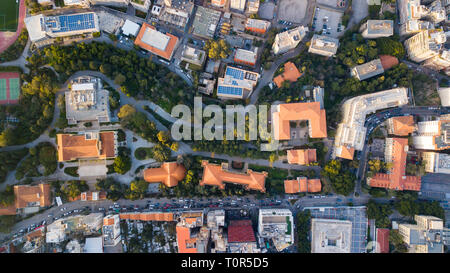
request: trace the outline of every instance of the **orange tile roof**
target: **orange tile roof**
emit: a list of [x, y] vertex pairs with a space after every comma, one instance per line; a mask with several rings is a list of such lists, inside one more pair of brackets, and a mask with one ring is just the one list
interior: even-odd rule
[[114, 218], [104, 218], [103, 221], [103, 225], [105, 226], [114, 225]]
[[387, 55], [380, 55], [379, 58], [381, 63], [384, 70], [387, 70], [393, 67], [394, 66], [399, 64], [399, 62], [397, 58], [393, 56]]
[[305, 177], [298, 177], [297, 179], [293, 180], [285, 180], [284, 183], [285, 189], [285, 193], [291, 194], [295, 193], [304, 192], [320, 192], [321, 190], [321, 183], [320, 179], [308, 179]]
[[16, 213], [16, 209], [15, 204], [12, 204], [6, 207], [0, 207], [0, 215], [15, 215]]
[[222, 166], [208, 163], [207, 160], [202, 161], [203, 171], [203, 176], [200, 182], [201, 186], [205, 185], [210, 185], [217, 186], [221, 189], [225, 188], [224, 182], [236, 183], [237, 184], [245, 185], [245, 188], [251, 190], [257, 190], [265, 193], [265, 179], [268, 175], [267, 172], [253, 172], [252, 170], [248, 169], [246, 174], [242, 173], [237, 173], [228, 171], [222, 169]]
[[190, 229], [186, 227], [178, 226], [176, 226], [177, 239], [178, 249], [178, 253], [197, 253], [197, 249], [195, 244], [196, 242], [196, 238], [190, 238]]
[[280, 88], [282, 87], [282, 83], [287, 80], [291, 82], [296, 82], [298, 78], [302, 76], [302, 75], [297, 68], [294, 63], [290, 62], [288, 62], [284, 64], [284, 72], [276, 77], [273, 80], [276, 85]]
[[51, 206], [51, 201], [50, 184], [40, 184], [35, 186], [25, 185], [18, 185], [14, 186], [15, 202], [15, 207], [20, 209], [27, 207], [29, 203], [39, 202], [39, 206], [42, 207]]
[[147, 30], [147, 29], [151, 29], [157, 32], [156, 28], [144, 22], [135, 40], [135, 44], [141, 47], [142, 48], [147, 50], [154, 54], [155, 54], [168, 60], [170, 60], [173, 54], [175, 48], [178, 42], [178, 38], [170, 33], [166, 33], [165, 35], [171, 38], [169, 40], [164, 50], [159, 49], [152, 46], [143, 41], [142, 39]]
[[413, 116], [401, 116], [399, 117], [395, 117], [391, 118], [392, 120], [392, 133], [395, 135], [402, 136], [406, 136], [413, 132], [415, 127], [414, 124], [414, 120]]
[[159, 213], [152, 212], [148, 212], [146, 213], [123, 213], [119, 214], [119, 218], [122, 219], [134, 220], [147, 221], [174, 221], [173, 213], [167, 213], [157, 212]]
[[91, 158], [97, 158], [102, 159], [115, 157], [115, 143], [114, 132], [110, 131], [110, 132], [99, 132], [100, 141], [97, 139], [86, 140], [85, 135], [57, 134], [58, 152], [58, 161], [68, 161], [80, 159]]
[[420, 191], [421, 181], [421, 177], [417, 176], [405, 176], [406, 162], [407, 153], [405, 149], [408, 145], [408, 138], [393, 138], [393, 143], [392, 160], [393, 166], [389, 174], [379, 173], [375, 174], [369, 181], [369, 186], [373, 187], [377, 187], [386, 188], [394, 190], [401, 190]]
[[186, 170], [184, 166], [175, 162], [165, 162], [158, 168], [151, 168], [144, 170], [144, 180], [150, 183], [157, 183], [161, 182], [168, 187], [173, 187], [177, 185], [179, 181], [183, 180], [186, 174]]
[[300, 149], [296, 150], [288, 150], [287, 153], [288, 164], [293, 164], [306, 165], [311, 163], [317, 161], [316, 154], [316, 149]]
[[341, 147], [340, 145], [341, 151], [340, 155], [335, 155], [338, 157], [346, 159], [353, 160], [354, 155], [354, 151], [355, 151], [354, 147], [350, 147], [350, 148], [344, 145], [342, 145]]
[[279, 111], [272, 114], [272, 123], [273, 121], [275, 139], [280, 140], [288, 140], [291, 138], [290, 133], [290, 121], [306, 120], [309, 122], [310, 134], [310, 138], [323, 138], [327, 137], [326, 115], [325, 110], [320, 108], [320, 102], [311, 102], [307, 103], [297, 103], [279, 104], [278, 107]]

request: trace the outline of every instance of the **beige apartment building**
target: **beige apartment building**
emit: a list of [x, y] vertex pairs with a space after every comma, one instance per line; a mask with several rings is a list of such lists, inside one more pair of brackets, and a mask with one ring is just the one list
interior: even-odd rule
[[299, 26], [299, 27], [279, 33], [276, 36], [272, 47], [274, 54], [281, 54], [293, 49], [298, 46], [298, 45], [305, 36], [307, 31], [308, 31], [308, 28], [303, 26]]
[[328, 57], [334, 56], [336, 53], [339, 46], [339, 40], [328, 36], [320, 35], [315, 34], [312, 39], [311, 42], [308, 52]]
[[392, 20], [369, 20], [361, 26], [360, 31], [363, 37], [367, 39], [370, 39], [384, 37], [388, 37], [393, 35], [393, 24], [394, 24]]
[[422, 62], [428, 59], [439, 55], [441, 50], [443, 49], [443, 45], [446, 41], [446, 36], [444, 32], [438, 28], [434, 30], [426, 30], [421, 32], [406, 40], [404, 44], [409, 58], [410, 59], [415, 62]]

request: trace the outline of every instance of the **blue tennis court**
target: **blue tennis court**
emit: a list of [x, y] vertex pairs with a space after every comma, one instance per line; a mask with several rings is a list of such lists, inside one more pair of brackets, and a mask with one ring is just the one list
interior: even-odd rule
[[9, 100], [13, 100], [14, 101], [19, 99], [20, 91], [20, 82], [19, 78], [10, 78], [9, 81]]
[[7, 100], [7, 92], [6, 79], [0, 79], [0, 101]]

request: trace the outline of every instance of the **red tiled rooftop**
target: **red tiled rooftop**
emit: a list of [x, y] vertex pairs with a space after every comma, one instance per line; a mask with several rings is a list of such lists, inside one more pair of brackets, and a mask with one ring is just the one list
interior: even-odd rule
[[190, 238], [190, 229], [186, 227], [178, 226], [176, 226], [177, 239], [178, 249], [178, 253], [197, 253], [197, 249], [195, 244], [196, 242], [196, 238]]
[[288, 163], [290, 164], [307, 165], [313, 162], [317, 162], [316, 153], [316, 149], [299, 149], [297, 150], [289, 150], [287, 151], [287, 155]]
[[389, 229], [384, 229], [378, 228], [376, 229], [377, 235], [376, 233], [377, 243], [377, 252], [380, 253], [389, 253]]
[[40, 184], [35, 186], [25, 185], [18, 185], [14, 186], [15, 203], [15, 207], [19, 209], [22, 208], [28, 207], [29, 203], [39, 202], [39, 206], [42, 207], [50, 206], [51, 204], [50, 184]]
[[321, 183], [320, 179], [308, 179], [305, 177], [298, 177], [297, 179], [291, 180], [285, 180], [284, 183], [285, 189], [285, 193], [292, 194], [302, 192], [308, 192], [312, 193], [321, 191]]
[[393, 166], [389, 174], [379, 173], [375, 174], [371, 179], [370, 177], [369, 185], [372, 187], [378, 187], [390, 189], [395, 190], [399, 190], [420, 191], [421, 183], [421, 177], [417, 176], [405, 176], [406, 165], [406, 161], [407, 153], [405, 149], [408, 147], [408, 138], [393, 138], [393, 143], [392, 160]]
[[169, 60], [171, 59], [175, 48], [178, 42], [178, 38], [170, 33], [169, 33], [164, 34], [170, 38], [164, 50], [159, 49], [148, 44], [142, 40], [143, 37], [147, 30], [148, 29], [149, 29], [153, 31], [157, 31], [156, 28], [144, 22], [135, 40], [135, 44], [146, 50], [150, 51], [150, 52], [166, 59]]
[[414, 120], [413, 116], [402, 116], [398, 117], [395, 117], [391, 118], [392, 122], [392, 133], [395, 135], [402, 136], [406, 136], [412, 133], [415, 129]]
[[228, 241], [229, 243], [238, 242], [254, 242], [256, 241], [253, 228], [252, 229], [252, 224], [250, 220], [231, 220], [228, 229]]
[[288, 62], [284, 64], [284, 72], [276, 77], [273, 80], [276, 85], [280, 88], [282, 87], [282, 83], [285, 81], [296, 82], [298, 78], [302, 76], [302, 75], [293, 62]]
[[150, 183], [157, 183], [161, 182], [168, 187], [173, 187], [177, 185], [179, 181], [183, 180], [186, 174], [186, 170], [184, 166], [175, 162], [165, 162], [158, 168], [151, 168], [144, 170], [144, 180]]
[[212, 164], [205, 160], [202, 161], [203, 171], [203, 176], [200, 182], [200, 186], [207, 185], [217, 186], [221, 189], [225, 188], [224, 182], [234, 183], [238, 184], [243, 185], [249, 190], [255, 190], [265, 192], [265, 179], [268, 175], [267, 172], [255, 172], [249, 169], [248, 168], [247, 173], [237, 173], [222, 169], [221, 165]]
[[327, 137], [326, 115], [325, 110], [320, 108], [320, 102], [310, 102], [308, 103], [295, 103], [279, 104], [278, 107], [279, 111], [273, 113], [272, 118], [275, 139], [280, 140], [288, 140], [291, 138], [290, 131], [290, 121], [300, 121], [304, 120], [308, 121], [310, 130], [310, 138], [323, 138]]
[[100, 132], [99, 135], [100, 141], [97, 139], [86, 139], [85, 134], [79, 135], [61, 134], [57, 134], [58, 152], [58, 161], [68, 161], [80, 159], [96, 158], [101, 159], [110, 158], [115, 157], [115, 135], [113, 131], [109, 132]]

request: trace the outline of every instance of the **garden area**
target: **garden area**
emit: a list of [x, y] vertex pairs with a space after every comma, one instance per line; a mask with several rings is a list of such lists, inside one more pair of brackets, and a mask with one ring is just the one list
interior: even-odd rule
[[51, 143], [41, 142], [37, 146], [28, 149], [29, 156], [24, 159], [17, 168], [16, 171], [15, 177], [18, 181], [26, 177], [34, 177], [47, 176], [52, 174], [56, 171], [57, 167], [57, 153], [55, 148]]

